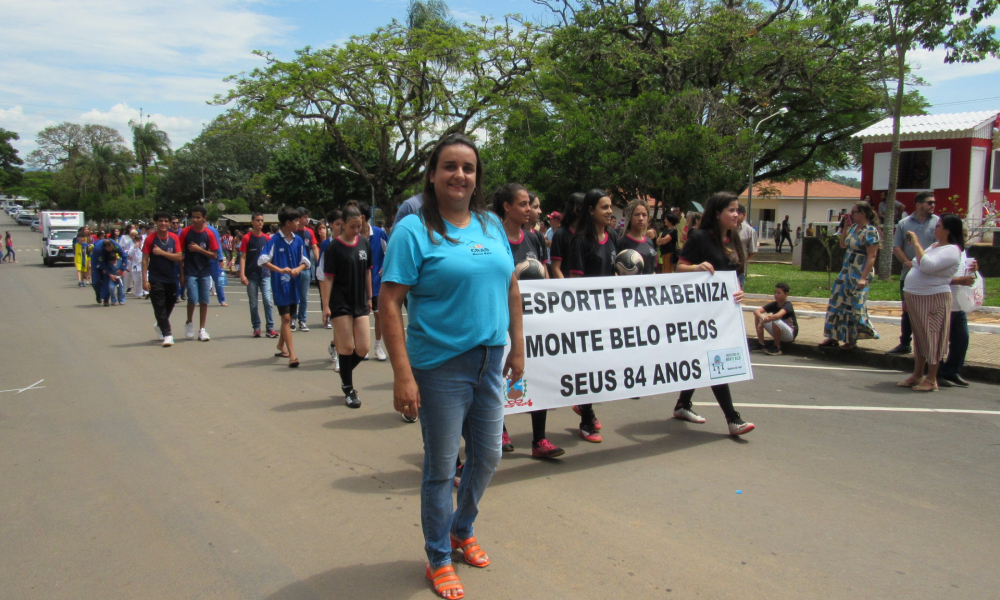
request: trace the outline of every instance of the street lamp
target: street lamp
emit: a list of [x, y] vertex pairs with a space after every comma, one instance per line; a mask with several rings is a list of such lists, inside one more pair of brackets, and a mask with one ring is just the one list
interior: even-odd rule
[[[752, 215], [751, 211], [752, 207], [752, 201], [754, 173], [755, 153], [753, 149], [753, 141], [761, 124], [772, 118], [782, 115], [788, 112], [788, 107], [781, 107], [778, 111], [760, 120], [754, 128], [753, 132], [753, 136], [751, 140], [751, 146], [749, 170], [748, 202], [747, 211], [747, 220], [751, 222]], [[750, 122], [750, 117], [748, 117], [748, 127]]]
[[[371, 210], [373, 214], [369, 215], [369, 219], [374, 217], [375, 203], [375, 189], [373, 184], [369, 180], [368, 182], [371, 187]], [[361, 176], [361, 174], [355, 171], [350, 169], [343, 165], [340, 165], [340, 170], [348, 172], [356, 175]]]

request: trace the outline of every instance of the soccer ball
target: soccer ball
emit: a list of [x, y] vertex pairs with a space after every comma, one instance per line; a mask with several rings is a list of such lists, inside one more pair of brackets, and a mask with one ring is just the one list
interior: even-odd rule
[[642, 257], [637, 251], [630, 249], [625, 249], [618, 253], [615, 259], [615, 266], [616, 272], [620, 275], [634, 275], [642, 272], [644, 265], [644, 261]]
[[539, 261], [532, 258], [528, 258], [515, 266], [515, 275], [518, 280], [537, 280], [545, 278], [545, 266]]

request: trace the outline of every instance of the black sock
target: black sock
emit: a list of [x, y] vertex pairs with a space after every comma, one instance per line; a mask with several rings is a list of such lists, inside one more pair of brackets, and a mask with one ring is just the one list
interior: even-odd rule
[[353, 362], [352, 369], [357, 366], [364, 361], [364, 357], [359, 355], [356, 352], [352, 354], [353, 360]]
[[342, 387], [345, 391], [345, 393], [353, 388], [353, 369], [355, 365], [354, 358], [354, 354], [349, 355], [339, 354], [340, 372], [340, 376], [342, 380]]
[[545, 433], [547, 413], [547, 410], [540, 410], [530, 412], [532, 424], [533, 438], [533, 443], [536, 444], [545, 438]]
[[578, 406], [580, 410], [581, 422], [584, 424], [593, 424], [594, 420], [596, 419], [596, 415], [592, 408], [592, 404], [582, 404]]

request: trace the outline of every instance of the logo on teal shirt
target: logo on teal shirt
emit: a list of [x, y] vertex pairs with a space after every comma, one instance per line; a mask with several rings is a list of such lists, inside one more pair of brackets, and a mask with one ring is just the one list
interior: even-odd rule
[[470, 242], [467, 246], [470, 250], [473, 256], [480, 256], [492, 254], [490, 250], [481, 244], [476, 242]]

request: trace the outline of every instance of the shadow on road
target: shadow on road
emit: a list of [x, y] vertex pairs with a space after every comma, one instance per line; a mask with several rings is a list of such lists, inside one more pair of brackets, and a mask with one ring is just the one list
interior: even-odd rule
[[[402, 428], [409, 425], [403, 422], [395, 412], [389, 413], [381, 413], [363, 415], [351, 418], [344, 418], [322, 424], [323, 428], [339, 430], [378, 431]], [[345, 407], [341, 396], [337, 396], [333, 401], [335, 405], [344, 406], [344, 410], [352, 410]]]
[[319, 400], [295, 402], [277, 406], [270, 409], [274, 412], [296, 412], [304, 410], [323, 409], [327, 409], [338, 404], [337, 400], [329, 399]]
[[393, 600], [412, 597], [419, 594], [426, 595], [430, 587], [424, 576], [425, 563], [421, 561], [396, 561], [392, 562], [368, 565], [364, 564], [336, 568], [290, 585], [269, 596], [264, 600], [326, 600], [332, 598], [356, 598]]

